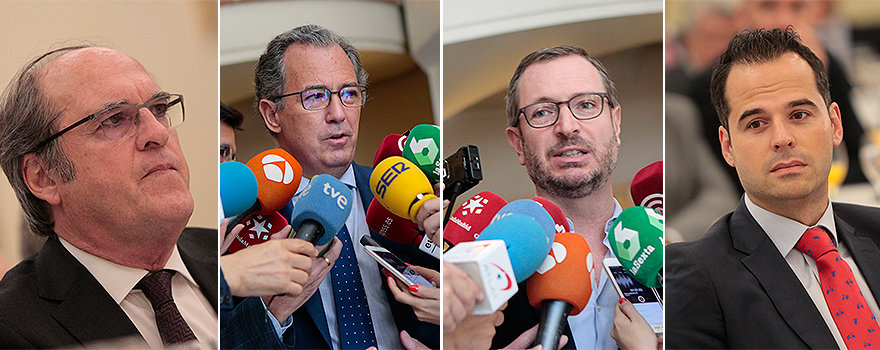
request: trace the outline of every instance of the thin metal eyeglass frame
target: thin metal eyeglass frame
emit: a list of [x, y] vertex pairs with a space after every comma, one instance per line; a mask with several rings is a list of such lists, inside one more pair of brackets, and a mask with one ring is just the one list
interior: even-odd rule
[[356, 87], [361, 89], [362, 97], [367, 91], [369, 87], [358, 85], [349, 85], [351, 86], [346, 86], [337, 91], [332, 91], [327, 88], [323, 88], [324, 91], [330, 95], [326, 106], [319, 108], [314, 108], [310, 109], [305, 106], [305, 102], [302, 97], [303, 93], [310, 90], [317, 90], [322, 88], [315, 88], [317, 87], [309, 88], [305, 89], [301, 91], [282, 95], [276, 97], [272, 100], [279, 100], [283, 98], [296, 95], [300, 95], [300, 101], [303, 109], [308, 110], [320, 110], [325, 109], [329, 106], [332, 101], [332, 95], [336, 94], [339, 99], [341, 104], [345, 107], [351, 108], [355, 108], [362, 107], [366, 103], [366, 98], [364, 97], [361, 104], [356, 106], [349, 106], [344, 102], [339, 94], [344, 89], [352, 87]]
[[[519, 114], [523, 115], [525, 120], [529, 126], [535, 129], [547, 128], [556, 124], [559, 120], [561, 108], [560, 107], [561, 104], [566, 104], [574, 118], [578, 120], [589, 120], [594, 119], [601, 115], [604, 111], [605, 101], [608, 100], [608, 93], [603, 92], [599, 93], [586, 93], [577, 95], [566, 101], [541, 101], [525, 106], [519, 110]], [[531, 124], [525, 112], [527, 108], [540, 104], [545, 104], [547, 103], [554, 103], [557, 107], [556, 118], [552, 123], [542, 126], [537, 127]], [[581, 118], [577, 116], [571, 108], [570, 103], [571, 101], [585, 95], [599, 95], [602, 99], [600, 111], [594, 116], [586, 118]]]

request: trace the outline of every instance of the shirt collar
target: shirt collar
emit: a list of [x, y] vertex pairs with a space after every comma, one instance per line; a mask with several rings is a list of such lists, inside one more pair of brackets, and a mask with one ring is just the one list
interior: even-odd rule
[[[149, 271], [142, 269], [138, 269], [124, 266], [108, 261], [79, 249], [62, 238], [59, 238], [62, 244], [95, 278], [118, 304], [129, 294], [134, 287]], [[193, 285], [197, 285], [184, 264], [178, 250], [178, 248], [175, 244], [171, 256], [163, 268], [173, 270], [183, 276]]]
[[[809, 227], [796, 221], [771, 212], [755, 204], [746, 193], [745, 198], [745, 202], [747, 209], [776, 246], [782, 256], [786, 256], [793, 249], [804, 233]], [[835, 245], [837, 245], [836, 230], [834, 223], [832, 207], [829, 200], [828, 204], [821, 218], [814, 227], [824, 227], [830, 234], [831, 238]]]
[[605, 238], [603, 239], [603, 243], [608, 249], [608, 254], [606, 254], [606, 257], [613, 257], [613, 253], [610, 242], [608, 237], [608, 233], [611, 229], [614, 221], [616, 220], [623, 210], [619, 203], [616, 199], [612, 197], [614, 201], [615, 207], [612, 217], [607, 220], [605, 224]]

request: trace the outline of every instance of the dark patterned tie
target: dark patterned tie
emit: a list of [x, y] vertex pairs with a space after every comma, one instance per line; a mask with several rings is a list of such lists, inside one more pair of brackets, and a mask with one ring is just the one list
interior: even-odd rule
[[341, 349], [357, 349], [362, 350], [368, 347], [377, 345], [365, 292], [352, 244], [347, 227], [343, 227], [336, 236], [342, 241], [342, 249], [339, 256], [331, 270], [331, 279], [336, 309], [336, 316], [339, 333]]
[[808, 229], [796, 245], [796, 249], [815, 259], [818, 270], [819, 279], [825, 300], [834, 321], [848, 349], [869, 348], [880, 346], [880, 336], [878, 324], [862, 294], [849, 265], [841, 257], [826, 231], [820, 227]]
[[197, 340], [191, 329], [183, 318], [174, 302], [171, 291], [171, 279], [176, 271], [163, 269], [157, 272], [150, 273], [141, 280], [135, 287], [142, 290], [147, 298], [151, 303], [154, 311], [157, 324], [160, 335], [165, 346]]

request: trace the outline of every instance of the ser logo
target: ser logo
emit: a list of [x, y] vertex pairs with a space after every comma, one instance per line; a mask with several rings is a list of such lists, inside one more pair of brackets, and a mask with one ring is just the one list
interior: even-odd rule
[[389, 185], [401, 174], [405, 171], [412, 169], [403, 162], [397, 162], [387, 169], [382, 175], [379, 182], [377, 183], [376, 192], [383, 199]]
[[265, 176], [268, 180], [286, 185], [291, 183], [295, 177], [295, 173], [292, 167], [283, 157], [275, 154], [268, 154], [262, 158], [261, 162], [263, 165], [263, 171]]

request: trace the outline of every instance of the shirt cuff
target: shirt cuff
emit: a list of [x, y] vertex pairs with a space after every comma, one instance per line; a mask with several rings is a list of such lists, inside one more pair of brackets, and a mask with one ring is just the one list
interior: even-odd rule
[[275, 316], [269, 311], [262, 298], [259, 298], [265, 310], [267, 315], [270, 320], [279, 339], [283, 339], [283, 335], [286, 330], [292, 325], [292, 319], [293, 321], [292, 315], [288, 316], [288, 317], [283, 324], [279, 324], [279, 323]]

